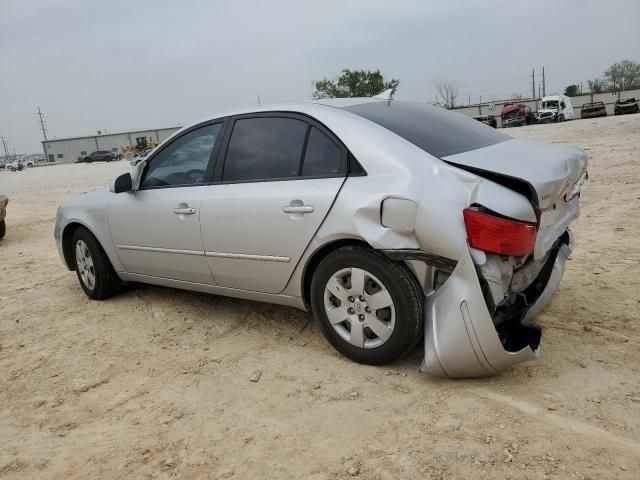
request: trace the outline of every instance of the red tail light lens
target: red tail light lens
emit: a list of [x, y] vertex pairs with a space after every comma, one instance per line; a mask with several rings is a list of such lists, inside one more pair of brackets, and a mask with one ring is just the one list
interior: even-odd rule
[[493, 253], [512, 256], [520, 256], [529, 255], [533, 250], [535, 245], [537, 230], [536, 226], [528, 223], [509, 220], [471, 209], [467, 208], [463, 212], [465, 224], [470, 245], [474, 248]]

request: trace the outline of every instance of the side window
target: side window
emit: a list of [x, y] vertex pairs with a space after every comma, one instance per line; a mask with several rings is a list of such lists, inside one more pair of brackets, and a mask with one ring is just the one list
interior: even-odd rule
[[566, 107], [566, 105], [564, 101], [562, 101], [561, 104], [561, 109], [565, 109]]
[[319, 176], [336, 174], [340, 172], [341, 160], [341, 150], [325, 135], [317, 129], [312, 127], [309, 135], [303, 163], [302, 176]]
[[236, 120], [229, 143], [222, 177], [222, 181], [245, 181], [262, 179], [296, 177], [298, 173], [308, 124], [302, 121], [290, 118], [266, 117], [254, 118]]
[[203, 183], [212, 150], [221, 132], [222, 124], [219, 123], [200, 128], [180, 137], [154, 156], [145, 171], [141, 184], [141, 188], [147, 188], [182, 185], [195, 185]]

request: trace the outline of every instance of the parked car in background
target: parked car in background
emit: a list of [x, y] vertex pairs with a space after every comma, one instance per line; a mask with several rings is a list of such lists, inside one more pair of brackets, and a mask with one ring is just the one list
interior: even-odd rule
[[63, 202], [57, 213], [54, 235], [61, 258], [69, 270], [75, 270], [81, 287], [90, 299], [102, 300], [117, 294], [126, 282], [141, 282], [292, 306], [312, 312], [329, 342], [342, 354], [358, 363], [381, 364], [391, 362], [411, 350], [424, 334], [425, 355], [421, 370], [452, 377], [488, 376], [538, 356], [542, 330], [530, 322], [557, 290], [574, 241], [568, 227], [579, 214], [579, 199], [587, 168], [586, 153], [574, 147], [515, 139], [462, 115], [422, 103], [373, 98], [352, 98], [224, 111], [208, 120], [184, 128], [162, 144], [132, 172], [116, 177], [108, 190], [96, 191]]
[[501, 114], [502, 126], [507, 127], [528, 125], [535, 122], [535, 116], [529, 106], [523, 104], [513, 103], [506, 103], [503, 107]]
[[482, 116], [478, 116], [474, 117], [474, 119], [481, 122], [494, 128], [497, 128], [497, 121], [494, 115], [480, 115]]
[[108, 162], [116, 159], [116, 153], [108, 150], [100, 150], [92, 152], [91, 154], [78, 157], [81, 162], [91, 163], [95, 161], [104, 161]]
[[147, 150], [134, 156], [129, 162], [130, 166], [135, 166], [137, 165], [145, 159], [152, 153], [154, 149], [147, 149]]
[[6, 215], [6, 208], [8, 203], [8, 199], [5, 195], [0, 195], [0, 239], [4, 238], [6, 231], [6, 225], [5, 221]]
[[7, 169], [13, 172], [18, 171], [22, 171], [25, 167], [24, 163], [20, 160], [14, 160], [5, 164], [5, 169]]
[[548, 123], [568, 121], [574, 119], [574, 111], [569, 97], [565, 95], [554, 95], [543, 97], [538, 110], [537, 119], [537, 123]]
[[614, 115], [628, 114], [639, 113], [640, 109], [638, 102], [634, 97], [629, 97], [631, 98], [626, 98], [617, 100], [615, 104], [614, 111]]
[[606, 106], [603, 102], [599, 101], [598, 102], [588, 103], [583, 104], [581, 108], [581, 118], [591, 118], [607, 116]]

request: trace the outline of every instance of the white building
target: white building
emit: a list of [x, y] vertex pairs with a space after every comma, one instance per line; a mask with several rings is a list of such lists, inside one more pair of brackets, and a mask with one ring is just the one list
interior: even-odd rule
[[108, 150], [118, 153], [122, 153], [122, 148], [131, 145], [135, 146], [139, 139], [143, 138], [149, 141], [162, 142], [181, 127], [167, 128], [116, 133], [110, 134], [100, 134], [92, 136], [76, 137], [56, 139], [51, 139], [42, 142], [45, 156], [49, 161], [55, 161], [61, 163], [74, 163], [78, 157], [89, 154], [98, 150]]

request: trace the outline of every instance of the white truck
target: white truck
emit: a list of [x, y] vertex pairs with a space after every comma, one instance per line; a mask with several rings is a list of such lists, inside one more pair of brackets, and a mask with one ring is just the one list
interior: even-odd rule
[[564, 95], [544, 96], [541, 101], [537, 116], [537, 123], [543, 123], [560, 122], [574, 119], [574, 113], [570, 98]]

